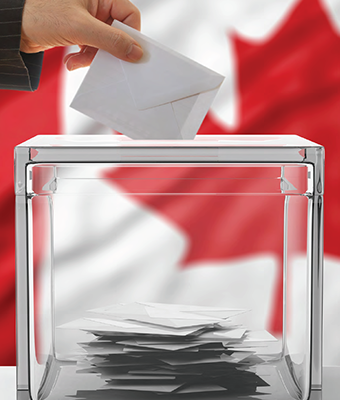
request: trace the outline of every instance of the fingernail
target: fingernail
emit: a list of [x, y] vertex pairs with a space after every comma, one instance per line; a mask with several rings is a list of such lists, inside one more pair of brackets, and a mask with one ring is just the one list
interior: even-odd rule
[[127, 57], [132, 61], [136, 61], [140, 60], [143, 55], [143, 51], [142, 48], [134, 44], [132, 44], [129, 48], [128, 52], [127, 53]]
[[67, 67], [69, 71], [73, 71], [75, 70], [83, 67], [83, 65], [79, 64], [73, 64], [69, 66], [68, 64]]
[[68, 65], [66, 64], [72, 59], [78, 55], [78, 53], [76, 54], [74, 54], [67, 56], [64, 57], [64, 65]]

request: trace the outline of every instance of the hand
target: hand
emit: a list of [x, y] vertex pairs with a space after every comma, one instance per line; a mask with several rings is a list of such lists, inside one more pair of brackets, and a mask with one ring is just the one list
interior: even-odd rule
[[21, 44], [20, 50], [27, 53], [34, 53], [42, 51], [58, 46], [79, 45], [80, 49], [79, 53], [72, 53], [67, 55], [64, 60], [68, 70], [72, 70], [90, 65], [98, 49], [102, 49], [125, 61], [137, 61], [142, 57], [143, 52], [139, 44], [127, 34], [110, 26], [114, 18], [140, 31], [140, 11], [128, 0], [26, 0], [23, 12]]

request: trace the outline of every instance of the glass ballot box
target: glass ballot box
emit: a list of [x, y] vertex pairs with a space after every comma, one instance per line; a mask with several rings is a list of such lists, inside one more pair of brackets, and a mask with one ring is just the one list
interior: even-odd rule
[[321, 391], [324, 151], [323, 147], [297, 136], [198, 136], [194, 141], [134, 141], [121, 136], [49, 136], [41, 135], [21, 144], [15, 148], [17, 312], [17, 391], [19, 400], [63, 399], [96, 400], [264, 399], [269, 400], [309, 399], [313, 391]]

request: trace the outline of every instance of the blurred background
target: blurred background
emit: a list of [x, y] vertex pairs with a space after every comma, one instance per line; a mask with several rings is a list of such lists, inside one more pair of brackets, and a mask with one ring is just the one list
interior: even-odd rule
[[[142, 32], [227, 77], [198, 134], [297, 134], [323, 145], [326, 149], [325, 244], [325, 280], [324, 301], [325, 325], [324, 336], [325, 350], [324, 359], [325, 365], [340, 365], [340, 293], [338, 289], [340, 278], [340, 202], [340, 163], [338, 154], [340, 147], [340, 0], [208, 0], [133, 0], [142, 13]], [[69, 108], [70, 104], [87, 70], [67, 72], [62, 63], [63, 56], [74, 49], [57, 48], [46, 52], [39, 91], [32, 93], [0, 91], [0, 124], [2, 143], [0, 205], [0, 365], [15, 365], [15, 306], [13, 152], [14, 146], [37, 134], [116, 134], [109, 129]], [[266, 266], [254, 287], [261, 287], [261, 280], [268, 279], [263, 284], [267, 289], [257, 306], [266, 309], [271, 330], [275, 330], [275, 315], [279, 313], [275, 298], [276, 276], [271, 267], [269, 255], [275, 252], [275, 244], [268, 243], [262, 254], [246, 254]], [[174, 265], [180, 264], [180, 254], [190, 237], [181, 231], [181, 226], [165, 225], [156, 209], [154, 215], [148, 211], [149, 223], [159, 225], [166, 235], [173, 237]], [[248, 219], [237, 220], [244, 225], [239, 231], [238, 241], [244, 240], [243, 233], [254, 228]], [[239, 276], [250, 271], [245, 260], [233, 254], [235, 265], [240, 262]], [[124, 214], [135, 215], [137, 205], [117, 203]], [[267, 233], [271, 227], [264, 203], [258, 211], [260, 219], [268, 224]], [[80, 241], [75, 230], [60, 245], [61, 252], [72, 240]], [[74, 204], [74, 211], [67, 216], [67, 220], [75, 219], [73, 226], [77, 226], [76, 217], [79, 208]], [[223, 264], [231, 253], [226, 249], [215, 262]], [[246, 295], [250, 298], [256, 296], [247, 286]], [[100, 207], [102, 221], [111, 219], [102, 215], [104, 208]], [[156, 254], [153, 263], [162, 255]], [[127, 285], [120, 289], [129, 290]]]

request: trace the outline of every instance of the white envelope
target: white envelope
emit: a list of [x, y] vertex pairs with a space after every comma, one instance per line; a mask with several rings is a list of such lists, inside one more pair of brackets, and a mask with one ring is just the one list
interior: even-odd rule
[[144, 55], [138, 63], [131, 63], [119, 60], [103, 50], [99, 50], [86, 76], [72, 102], [71, 107], [114, 129], [134, 139], [154, 139], [171, 140], [182, 139], [189, 140], [194, 138], [217, 93], [224, 79], [221, 75], [169, 49], [122, 23], [114, 21], [113, 26], [127, 33], [137, 41], [143, 47]]

